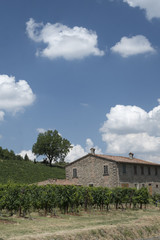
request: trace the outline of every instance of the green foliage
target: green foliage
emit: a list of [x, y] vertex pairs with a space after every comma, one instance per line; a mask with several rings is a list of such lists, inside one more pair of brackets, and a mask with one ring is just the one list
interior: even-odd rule
[[3, 192], [3, 194], [1, 198], [0, 205], [4, 207], [3, 208], [7, 209], [11, 214], [12, 215], [13, 215], [13, 211], [18, 211], [18, 210], [20, 206], [20, 197], [19, 199], [20, 192], [21, 190], [19, 185], [7, 185]]
[[65, 172], [64, 168], [56, 167], [52, 167], [46, 166], [43, 164], [37, 162], [35, 165], [32, 161], [6, 160], [1, 160], [0, 158], [0, 183], [7, 184], [9, 180], [10, 181], [15, 183], [26, 184], [34, 183], [43, 181], [50, 178], [63, 179], [65, 178]]
[[160, 194], [158, 193], [154, 193], [152, 197], [152, 201], [156, 206], [160, 206]]
[[[34, 198], [35, 203], [34, 202], [34, 207], [36, 210], [36, 208], [40, 210], [41, 209], [45, 211], [45, 215], [47, 215], [48, 212], [52, 212], [52, 211], [56, 206], [57, 204], [55, 194], [55, 186], [53, 185], [48, 185], [44, 186], [41, 186], [36, 189], [36, 193], [38, 189], [38, 198]], [[36, 206], [35, 204], [36, 203]]]
[[134, 188], [122, 188], [118, 187], [113, 189], [113, 200], [112, 198], [114, 205], [115, 203], [116, 209], [119, 207], [124, 207], [123, 204], [129, 204], [130, 206], [130, 208], [132, 204], [135, 208], [139, 203], [141, 209], [143, 207], [141, 206], [148, 204], [149, 202], [150, 197], [149, 194], [148, 189], [144, 187], [138, 190]]
[[90, 187], [84, 187], [82, 188], [83, 200], [82, 202], [83, 204], [86, 212], [88, 209], [88, 207], [92, 206], [94, 201], [92, 193], [92, 188]]
[[111, 189], [110, 189], [106, 187], [104, 188], [105, 187], [101, 187], [95, 188], [95, 187], [91, 189], [92, 191], [92, 195], [94, 200], [93, 205], [94, 205], [101, 209], [102, 210], [106, 205], [107, 211], [109, 208], [109, 204], [111, 203], [112, 199], [112, 193]]
[[71, 147], [71, 143], [66, 139], [61, 137], [61, 136], [56, 129], [54, 132], [51, 130], [46, 131], [48, 132], [43, 133], [39, 133], [37, 140], [38, 141], [34, 144], [32, 148], [32, 152], [38, 156], [43, 155], [45, 155], [48, 159], [51, 166], [52, 160], [57, 161], [59, 160], [63, 162], [65, 157], [69, 151]]
[[122, 188], [118, 187], [113, 189], [113, 194], [112, 192], [113, 196], [113, 203], [115, 204], [116, 208], [116, 210], [119, 206], [120, 204], [122, 206], [123, 201], [124, 203], [125, 193], [125, 188]]
[[1, 146], [0, 149], [0, 159], [7, 160], [11, 160], [9, 159], [16, 160], [24, 160], [22, 159], [24, 158], [19, 155], [15, 155], [14, 151], [12, 150], [9, 151], [8, 149], [3, 149]]
[[143, 187], [141, 189], [137, 190], [136, 189], [132, 200], [133, 202], [134, 207], [136, 207], [137, 203], [138, 205], [139, 203], [141, 210], [143, 205], [145, 205], [145, 208], [147, 203], [148, 205], [150, 198], [150, 196], [147, 188]]
[[[10, 184], [0, 186], [0, 210], [7, 210], [12, 215], [18, 212], [21, 217], [22, 213], [24, 217], [26, 213], [38, 210], [38, 211], [43, 210], [46, 216], [48, 213], [53, 214], [57, 208], [63, 213], [73, 212], [77, 212], [80, 207], [86, 211], [91, 207], [103, 209], [106, 205], [108, 211], [109, 204], [116, 203], [118, 204], [117, 207], [124, 203], [134, 203], [140, 204], [140, 209], [143, 203], [146, 205], [149, 201], [149, 196], [147, 188], [141, 188], [140, 190], [123, 188], [116, 188], [112, 190], [107, 188], [100, 187], [96, 187], [92, 188], [91, 187], [69, 186], [47, 185], [43, 186], [31, 185], [24, 185], [14, 184], [10, 183]], [[130, 198], [132, 195], [132, 199]]]

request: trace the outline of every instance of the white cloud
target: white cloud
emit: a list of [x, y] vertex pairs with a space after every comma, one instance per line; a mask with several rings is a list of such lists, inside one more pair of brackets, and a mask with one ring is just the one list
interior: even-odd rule
[[142, 153], [144, 154], [138, 154], [138, 158], [140, 159], [144, 159], [145, 160], [146, 159], [148, 161], [160, 164], [160, 156], [156, 155], [154, 155], [147, 153], [148, 154]]
[[107, 147], [106, 151], [110, 154], [127, 154], [130, 152], [136, 153], [136, 157], [139, 156], [146, 159], [151, 160], [152, 155], [154, 158], [152, 159], [158, 159], [158, 155], [160, 160], [160, 155], [159, 151], [160, 147], [160, 105], [154, 108], [149, 112], [147, 112], [141, 108], [136, 106], [131, 106], [117, 105], [111, 108], [109, 113], [106, 114], [107, 119], [100, 130], [102, 134], [102, 140], [106, 143]]
[[96, 151], [94, 151], [98, 154], [101, 154], [102, 153], [101, 149], [97, 146], [94, 146], [94, 144], [90, 138], [86, 139], [86, 145], [84, 149], [81, 145], [77, 144], [77, 145], [72, 144], [74, 145], [72, 145], [73, 147], [68, 154], [65, 159], [65, 161], [70, 162], [75, 161], [73, 160], [77, 160], [77, 159], [82, 157], [90, 152], [90, 148], [93, 148], [94, 147]]
[[125, 2], [129, 4], [129, 6], [134, 7], [139, 7], [141, 9], [145, 10], [147, 19], [150, 20], [153, 18], [160, 18], [160, 1], [158, 0], [123, 0], [123, 2]]
[[40, 133], [45, 133], [47, 131], [45, 129], [41, 128], [37, 128], [37, 132]]
[[37, 23], [31, 18], [26, 24], [26, 28], [29, 38], [36, 42], [41, 42], [48, 46], [40, 51], [37, 51], [37, 55], [46, 57], [50, 59], [53, 59], [61, 57], [67, 60], [77, 59], [81, 59], [88, 56], [92, 55], [97, 56], [104, 56], [104, 51], [99, 50], [97, 46], [97, 34], [94, 32], [85, 28], [76, 26], [72, 28], [70, 28], [65, 25], [58, 23], [53, 24], [49, 23], [45, 25], [42, 23]]
[[4, 118], [5, 113], [2, 111], [0, 111], [0, 120], [1, 122]]
[[160, 145], [160, 137], [151, 136], [147, 133], [133, 133], [120, 135], [120, 134], [107, 133], [106, 136], [104, 133], [103, 135], [103, 139], [107, 144], [107, 151], [112, 153], [119, 154], [126, 154], [130, 152], [141, 153], [145, 153], [158, 152]]
[[72, 145], [73, 147], [67, 155], [65, 159], [66, 162], [71, 162], [87, 154], [87, 152], [85, 152], [85, 151], [81, 145], [77, 144], [78, 145]]
[[33, 154], [31, 150], [22, 150], [21, 152], [16, 155], [20, 155], [24, 158], [26, 154], [27, 154], [30, 160], [34, 161], [35, 158], [36, 160], [36, 155]]
[[81, 106], [85, 107], [89, 107], [89, 104], [87, 103], [80, 103]]
[[87, 139], [86, 140], [86, 147], [85, 148], [87, 152], [90, 152], [90, 149], [94, 147], [93, 141], [89, 138]]
[[86, 140], [86, 147], [85, 148], [88, 153], [89, 153], [91, 148], [95, 148], [95, 153], [97, 154], [101, 154], [102, 152], [102, 151], [99, 147], [94, 145], [93, 141], [89, 138], [87, 139]]
[[153, 48], [148, 40], [145, 36], [141, 35], [137, 35], [130, 38], [126, 37], [122, 37], [120, 41], [121, 42], [116, 43], [116, 45], [111, 48], [111, 52], [112, 51], [119, 54], [123, 57], [128, 57], [133, 55], [149, 53], [154, 53], [156, 52], [154, 48]]
[[32, 91], [32, 90], [29, 85], [25, 80], [20, 80], [17, 82], [15, 81], [15, 77], [6, 75], [0, 75], [0, 111], [0, 120], [3, 120], [4, 115], [4, 111], [12, 112], [15, 113], [24, 109], [24, 107], [31, 105], [34, 101], [35, 100], [35, 96]]

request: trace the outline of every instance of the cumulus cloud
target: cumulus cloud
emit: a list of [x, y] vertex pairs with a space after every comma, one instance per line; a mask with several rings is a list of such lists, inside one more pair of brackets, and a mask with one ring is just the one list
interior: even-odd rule
[[73, 147], [67, 155], [65, 159], [66, 162], [71, 162], [87, 154], [84, 149], [81, 145], [77, 144], [78, 145], [72, 145]]
[[125, 2], [129, 4], [129, 6], [134, 7], [139, 7], [141, 9], [145, 10], [147, 19], [150, 20], [153, 18], [160, 18], [160, 1], [158, 0], [123, 0], [123, 2]]
[[16, 83], [15, 77], [6, 75], [0, 75], [0, 120], [3, 120], [4, 116], [4, 112], [6, 111], [15, 113], [24, 109], [24, 107], [31, 105], [34, 101], [35, 100], [35, 96], [32, 91], [32, 90], [29, 85], [25, 80], [20, 80], [17, 82]]
[[101, 154], [102, 152], [102, 151], [99, 147], [94, 145], [93, 141], [89, 138], [87, 139], [86, 140], [86, 147], [85, 148], [88, 153], [89, 153], [91, 148], [95, 148], [96, 155], [97, 154]]
[[97, 46], [98, 43], [97, 38], [98, 40], [97, 34], [93, 31], [89, 30], [85, 28], [76, 26], [70, 29], [68, 26], [58, 23], [53, 24], [49, 23], [45, 25], [42, 23], [37, 23], [31, 18], [26, 24], [26, 30], [29, 38], [36, 42], [44, 43], [46, 47], [36, 53], [37, 56], [42, 56], [46, 57], [50, 59], [55, 59], [61, 57], [67, 60], [80, 59], [91, 55], [98, 56], [104, 56], [104, 51], [99, 50]]
[[148, 153], [145, 154], [144, 152], [143, 154], [139, 154], [138, 157], [140, 159], [144, 159], [145, 160], [146, 159], [148, 161], [160, 164], [160, 157], [157, 153], [157, 155], [153, 155]]
[[160, 156], [159, 152], [160, 146], [160, 105], [154, 108], [149, 112], [147, 112], [141, 108], [136, 106], [131, 106], [117, 105], [111, 108], [109, 113], [106, 114], [107, 119], [100, 130], [102, 134], [102, 140], [106, 143], [107, 147], [106, 152], [112, 154], [126, 154], [130, 152], [135, 152], [139, 156], [143, 158], [150, 158], [155, 156], [155, 160], [159, 155], [159, 162], [160, 160]]
[[20, 155], [24, 158], [26, 154], [27, 154], [30, 160], [34, 161], [35, 158], [36, 160], [36, 155], [33, 154], [31, 150], [23, 150], [17, 155]]
[[37, 132], [40, 133], [45, 133], [47, 131], [45, 129], [41, 128], [37, 128]]
[[96, 151], [97, 154], [101, 154], [102, 153], [101, 149], [97, 146], [94, 146], [94, 145], [93, 141], [89, 138], [87, 139], [86, 140], [86, 145], [84, 149], [81, 145], [77, 144], [77, 145], [72, 144], [74, 145], [72, 145], [73, 147], [68, 154], [65, 159], [65, 161], [70, 162], [71, 162], [78, 159], [79, 158], [83, 157], [83, 156], [88, 154], [90, 152], [90, 148], [93, 148], [94, 147]]
[[126, 58], [127, 57], [140, 54], [150, 53], [154, 53], [156, 52], [154, 48], [151, 45], [151, 44], [145, 36], [141, 35], [137, 35], [130, 38], [126, 37], [122, 37], [120, 41], [121, 42], [116, 43], [116, 45], [111, 48], [111, 50], [112, 52], [120, 54], [121, 56]]

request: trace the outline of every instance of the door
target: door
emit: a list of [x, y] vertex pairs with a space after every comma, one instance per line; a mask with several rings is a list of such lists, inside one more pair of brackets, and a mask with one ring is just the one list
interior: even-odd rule
[[128, 188], [129, 186], [129, 184], [127, 183], [122, 183], [121, 186], [123, 188]]
[[148, 189], [149, 190], [149, 194], [152, 195], [152, 185], [150, 183]]

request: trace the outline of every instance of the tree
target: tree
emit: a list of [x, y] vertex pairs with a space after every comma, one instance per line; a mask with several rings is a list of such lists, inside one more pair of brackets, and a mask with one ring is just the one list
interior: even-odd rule
[[9, 153], [10, 159], [15, 160], [16, 157], [14, 151], [12, 150], [11, 149]]
[[30, 160], [27, 154], [25, 154], [24, 159], [25, 161], [29, 161]]
[[16, 155], [16, 160], [20, 160], [20, 161], [24, 160], [22, 156], [20, 155]]
[[63, 161], [64, 161], [64, 159], [67, 154], [72, 147], [70, 142], [66, 139], [61, 137], [57, 130], [53, 130], [55, 131], [49, 130], [44, 133], [39, 133], [39, 134], [37, 138], [37, 142], [33, 145], [32, 150], [32, 152], [38, 156], [43, 155], [45, 155], [48, 159], [51, 167], [51, 164], [53, 160], [57, 162], [58, 160]]
[[8, 160], [10, 159], [10, 154], [8, 150], [9, 149], [3, 149], [3, 159]]

